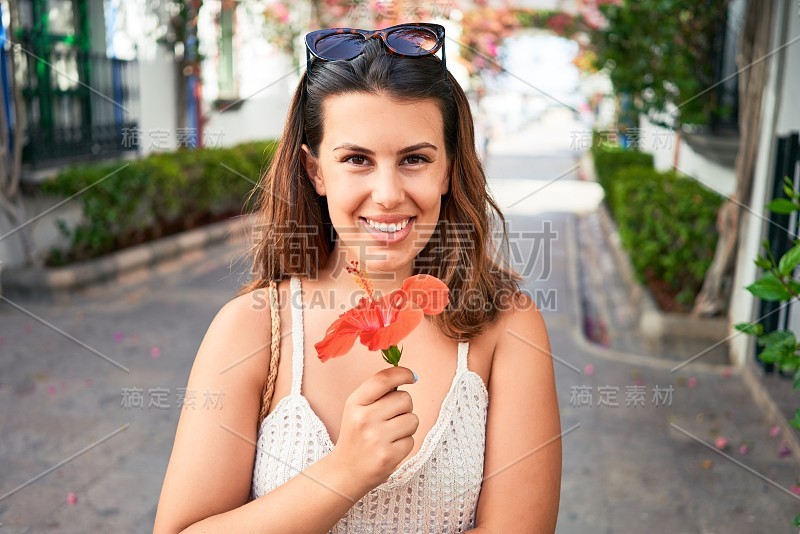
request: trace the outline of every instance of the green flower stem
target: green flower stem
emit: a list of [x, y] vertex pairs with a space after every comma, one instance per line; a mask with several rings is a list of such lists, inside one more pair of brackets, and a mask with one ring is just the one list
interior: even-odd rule
[[386, 349], [382, 349], [381, 351], [385, 361], [390, 364], [394, 366], [398, 366], [402, 353], [402, 349], [398, 349], [397, 345], [393, 345]]

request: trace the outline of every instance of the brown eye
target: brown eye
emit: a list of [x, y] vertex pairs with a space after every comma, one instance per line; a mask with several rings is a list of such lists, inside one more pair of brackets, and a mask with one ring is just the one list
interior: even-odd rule
[[351, 162], [357, 165], [362, 165], [363, 163], [364, 162], [360, 163], [357, 161], [351, 161], [355, 159], [360, 160], [365, 160], [366, 158], [362, 155], [356, 155], [358, 154], [347, 157], [342, 161], [345, 162]]
[[415, 154], [407, 157], [407, 160], [417, 160], [415, 161], [410, 161], [411, 164], [413, 164], [430, 163], [431, 160], [427, 157], [421, 154]]

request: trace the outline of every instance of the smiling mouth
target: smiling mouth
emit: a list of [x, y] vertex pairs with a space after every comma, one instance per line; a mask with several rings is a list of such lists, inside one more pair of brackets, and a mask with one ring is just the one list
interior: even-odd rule
[[370, 227], [381, 232], [390, 234], [396, 232], [398, 232], [405, 228], [415, 217], [412, 216], [402, 221], [398, 221], [397, 223], [380, 223], [376, 221], [373, 221], [364, 217], [359, 218], [366, 223]]
[[388, 244], [401, 242], [410, 234], [411, 230], [415, 223], [416, 217], [410, 217], [405, 221], [401, 221], [399, 225], [394, 223], [392, 224], [383, 224], [376, 228], [374, 221], [371, 225], [369, 220], [363, 217], [359, 217], [366, 231], [379, 242]]

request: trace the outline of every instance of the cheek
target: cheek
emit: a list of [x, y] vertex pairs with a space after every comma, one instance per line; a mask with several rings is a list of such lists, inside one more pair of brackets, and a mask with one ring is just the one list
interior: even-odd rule
[[418, 208], [425, 212], [426, 217], [437, 217], [441, 206], [441, 198], [438, 187], [429, 182], [428, 185], [414, 189], [408, 191], [408, 196]]
[[354, 209], [358, 206], [359, 200], [364, 194], [358, 190], [357, 185], [351, 181], [341, 180], [331, 180], [326, 183], [328, 202], [329, 208], [339, 212], [343, 212]]

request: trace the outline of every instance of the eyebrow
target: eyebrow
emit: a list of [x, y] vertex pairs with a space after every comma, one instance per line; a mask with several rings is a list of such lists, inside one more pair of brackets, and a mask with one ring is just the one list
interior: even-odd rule
[[[345, 149], [362, 152], [369, 155], [374, 156], [375, 152], [369, 149], [350, 143], [343, 143], [332, 150], [335, 151], [341, 149]], [[423, 142], [402, 149], [398, 151], [398, 154], [404, 154], [422, 149], [423, 148], [431, 148], [434, 150], [439, 150], [436, 146], [427, 142]]]

